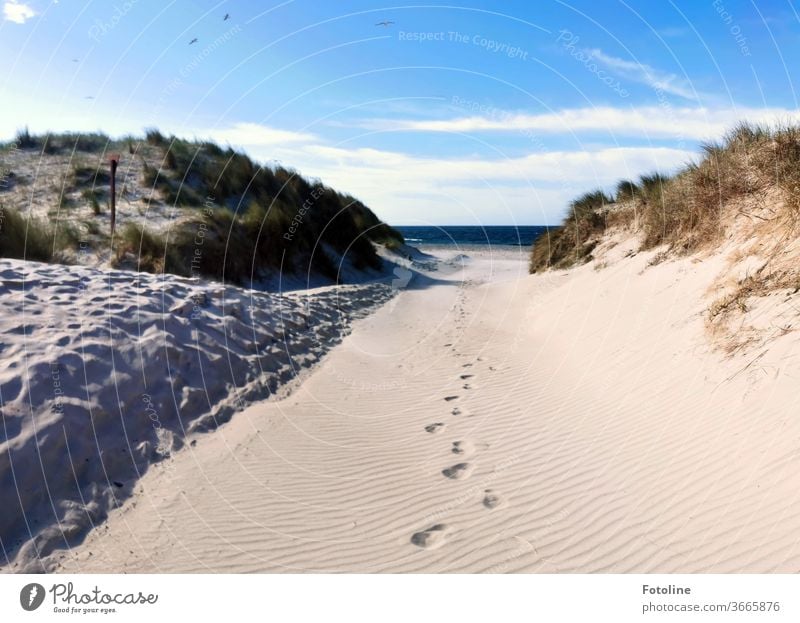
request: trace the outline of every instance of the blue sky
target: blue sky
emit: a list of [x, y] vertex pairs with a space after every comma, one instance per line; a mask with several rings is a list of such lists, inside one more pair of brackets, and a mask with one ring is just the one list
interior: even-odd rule
[[389, 223], [400, 224], [541, 224], [559, 222], [570, 197], [598, 186], [610, 189], [617, 179], [657, 170], [669, 171], [692, 159], [702, 141], [718, 138], [738, 120], [775, 121], [796, 119], [800, 11], [794, 0], [712, 1], [468, 1], [399, 6], [367, 0], [327, 2], [307, 0], [179, 0], [0, 0], [0, 137], [9, 138], [25, 124], [34, 131], [101, 130], [111, 134], [139, 133], [148, 126], [186, 137], [210, 138], [242, 148], [265, 164], [275, 160], [361, 198]]

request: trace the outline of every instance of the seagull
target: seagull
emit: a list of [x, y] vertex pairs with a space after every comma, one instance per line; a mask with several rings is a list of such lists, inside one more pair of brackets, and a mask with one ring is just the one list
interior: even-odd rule
[[194, 43], [198, 42], [198, 38], [193, 38], [189, 43], [189, 45], [193, 45]]
[[85, 96], [85, 98], [83, 99], [92, 100], [94, 99], [94, 96]]
[[394, 24], [396, 22], [390, 21], [385, 21], [387, 20], [380, 22], [379, 22], [374, 25], [378, 26], [382, 26], [387, 27], [390, 25]]
[[75, 58], [73, 59], [72, 60], [73, 63], [78, 63], [79, 61], [79, 59]]
[[230, 19], [230, 16], [227, 12], [224, 17], [223, 21], [226, 21]]

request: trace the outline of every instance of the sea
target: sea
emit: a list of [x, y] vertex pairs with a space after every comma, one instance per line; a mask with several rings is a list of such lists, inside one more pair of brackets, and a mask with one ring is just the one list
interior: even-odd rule
[[529, 247], [536, 238], [551, 228], [544, 226], [399, 226], [394, 227], [401, 232], [407, 243], [413, 246], [464, 246], [477, 245]]

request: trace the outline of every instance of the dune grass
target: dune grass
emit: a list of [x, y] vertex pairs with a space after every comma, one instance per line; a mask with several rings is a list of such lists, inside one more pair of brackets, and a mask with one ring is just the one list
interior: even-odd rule
[[617, 183], [615, 194], [615, 201], [617, 202], [634, 201], [641, 193], [641, 188], [634, 182], [630, 180], [622, 180]]
[[330, 250], [345, 256], [359, 269], [380, 268], [380, 262], [366, 235], [348, 223], [346, 212], [334, 217], [316, 237], [308, 236], [286, 239], [292, 223], [292, 209], [278, 201], [268, 207], [254, 200], [241, 215], [225, 207], [207, 209], [171, 230], [168, 235], [160, 235], [140, 225], [126, 224], [115, 241], [115, 266], [134, 263], [137, 269], [156, 273], [167, 272], [181, 275], [202, 276], [233, 283], [246, 284], [277, 271], [295, 274], [320, 274], [332, 280], [338, 279], [337, 268], [330, 256]]
[[[111, 182], [104, 157], [106, 153], [127, 153], [126, 176], [136, 175], [150, 195], [144, 198], [150, 210], [154, 204], [180, 208], [180, 216], [167, 231], [154, 231], [144, 222], [119, 227], [112, 243], [112, 263], [119, 266], [135, 266], [144, 271], [197, 275], [243, 283], [277, 270], [303, 274], [310, 271], [336, 280], [340, 257], [359, 270], [381, 267], [374, 243], [395, 247], [405, 242], [401, 234], [381, 220], [361, 202], [283, 166], [265, 167], [238, 151], [206, 141], [189, 141], [165, 135], [156, 129], [147, 129], [143, 138], [127, 136], [115, 141], [102, 133], [47, 135], [37, 136], [24, 129], [9, 146], [39, 153], [40, 157], [58, 154], [69, 159], [69, 168], [52, 192], [53, 207], [89, 206], [96, 217], [103, 213]], [[28, 252], [45, 261], [55, 261], [60, 255], [59, 244], [47, 244], [57, 234], [48, 225], [32, 220]], [[20, 250], [7, 240], [8, 252], [19, 256]], [[14, 217], [9, 221], [16, 230], [20, 229]], [[100, 235], [93, 243], [109, 242]]]
[[10, 143], [19, 149], [33, 149], [47, 155], [75, 152], [102, 153], [112, 142], [109, 136], [99, 132], [91, 133], [70, 133], [35, 135], [30, 133], [27, 127], [17, 132], [15, 139]]
[[[347, 257], [357, 269], [379, 268], [380, 262], [372, 243], [396, 246], [405, 242], [399, 232], [384, 223], [361, 202], [283, 167], [272, 168], [261, 166], [242, 153], [207, 142], [190, 142], [148, 131], [147, 143], [164, 148], [162, 162], [144, 165], [145, 183], [161, 193], [165, 202], [177, 206], [203, 206], [202, 214], [182, 226], [186, 231], [176, 233], [173, 241], [184, 261], [193, 260], [195, 269], [205, 275], [237, 281], [249, 279], [267, 270], [278, 269], [297, 273], [311, 270], [335, 280], [337, 271], [330, 257], [330, 252]], [[204, 232], [204, 242], [193, 256], [189, 249], [192, 232]]]
[[182, 275], [188, 275], [188, 271], [182, 262], [174, 245], [170, 245], [167, 238], [151, 231], [139, 224], [133, 223], [126, 223], [115, 235], [115, 256], [112, 264], [121, 265], [125, 257], [135, 257], [136, 270], [154, 273], [170, 273]]
[[539, 237], [532, 248], [529, 268], [532, 273], [551, 268], [566, 267], [589, 260], [598, 238], [606, 230], [606, 209], [615, 202], [600, 189], [585, 194], [570, 202], [568, 213], [561, 227], [549, 230]]
[[334, 280], [339, 276], [332, 256], [344, 257], [357, 269], [377, 269], [382, 265], [373, 244], [395, 247], [405, 242], [399, 232], [383, 222], [362, 202], [284, 167], [265, 167], [250, 159], [246, 154], [205, 141], [187, 141], [152, 130], [147, 130], [144, 142], [161, 155], [138, 155], [144, 184], [166, 204], [195, 210], [170, 231], [168, 241], [145, 229], [127, 229], [119, 239], [121, 247], [114, 252], [116, 263], [128, 262], [138, 246], [144, 255], [137, 263], [141, 269], [199, 275], [242, 283], [276, 270], [299, 274], [318, 273]]
[[781, 212], [775, 216], [782, 219], [792, 230], [800, 219], [800, 126], [780, 125], [771, 127], [742, 123], [727, 133], [721, 141], [702, 145], [700, 158], [671, 175], [655, 172], [641, 176], [638, 181], [622, 180], [617, 184], [613, 201], [596, 190], [573, 201], [561, 227], [541, 237], [534, 244], [531, 252], [530, 271], [537, 272], [553, 267], [561, 268], [587, 261], [609, 222], [638, 229], [642, 235], [642, 250], [665, 244], [674, 253], [691, 252], [717, 243], [724, 231], [723, 217], [726, 207], [739, 198], [757, 195], [770, 188], [779, 188], [782, 199]]
[[59, 221], [50, 223], [40, 219], [28, 217], [16, 210], [0, 205], [0, 257], [47, 262], [67, 260], [69, 252], [77, 249], [80, 243], [80, 234], [75, 226]]

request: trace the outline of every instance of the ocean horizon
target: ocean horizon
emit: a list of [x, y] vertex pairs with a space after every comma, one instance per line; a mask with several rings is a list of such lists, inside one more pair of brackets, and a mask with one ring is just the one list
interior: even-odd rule
[[466, 245], [480, 245], [526, 247], [532, 245], [536, 238], [545, 232], [554, 228], [550, 226], [446, 226], [398, 226], [394, 227], [404, 236], [407, 243], [413, 245], [455, 246]]

